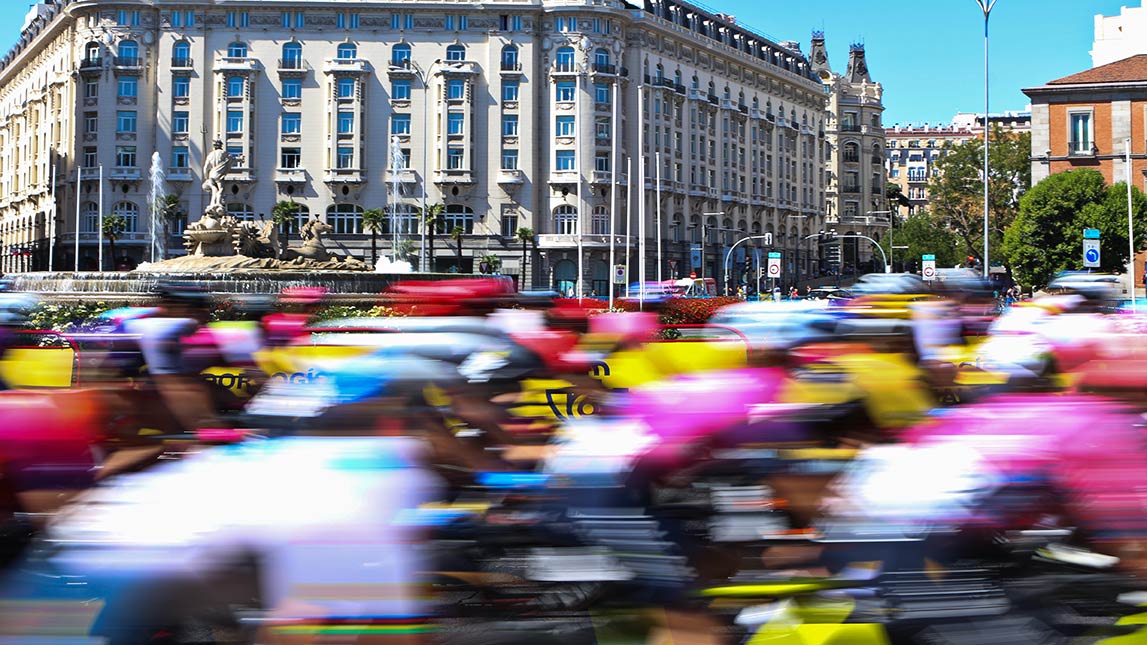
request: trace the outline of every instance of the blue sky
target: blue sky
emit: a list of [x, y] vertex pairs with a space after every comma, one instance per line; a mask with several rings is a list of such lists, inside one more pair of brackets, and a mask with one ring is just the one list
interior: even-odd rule
[[[872, 77], [885, 86], [886, 123], [948, 122], [957, 111], [979, 111], [983, 109], [982, 14], [974, 0], [800, 0], [785, 2], [758, 0], [704, 0], [712, 10], [732, 14], [740, 21], [778, 40], [799, 40], [806, 54], [812, 29], [825, 29], [832, 67], [844, 71], [850, 42], [865, 42]], [[992, 14], [992, 110], [1021, 109], [1028, 104], [1020, 89], [1089, 68], [1094, 14], [1116, 15], [1122, 3], [1138, 6], [1138, 0], [999, 0]], [[15, 40], [28, 5], [26, 0], [0, 0], [0, 49], [7, 49]]]

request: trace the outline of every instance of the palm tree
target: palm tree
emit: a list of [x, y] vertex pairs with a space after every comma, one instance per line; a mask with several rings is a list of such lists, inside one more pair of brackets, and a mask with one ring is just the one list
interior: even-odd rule
[[164, 225], [163, 236], [163, 249], [166, 254], [173, 231], [171, 231], [171, 226], [186, 216], [179, 202], [180, 196], [176, 194], [166, 194], [159, 198], [154, 206], [156, 211]]
[[464, 227], [460, 225], [455, 225], [450, 232], [450, 237], [455, 242], [457, 259], [456, 264], [458, 271], [462, 272], [462, 240], [465, 233]]
[[[371, 235], [371, 248], [372, 266], [377, 265], [378, 260], [377, 253], [377, 239], [379, 234], [383, 233], [387, 220], [386, 213], [380, 208], [372, 208], [363, 212], [362, 217], [362, 223], [364, 230], [369, 231]], [[391, 253], [396, 253], [398, 249], [394, 249]], [[397, 262], [397, 257], [392, 258]]]
[[289, 248], [289, 234], [291, 229], [294, 225], [300, 209], [298, 204], [292, 201], [283, 200], [278, 202], [272, 207], [271, 214], [272, 221], [279, 227], [283, 237], [281, 244], [282, 249], [278, 250], [280, 255], [284, 251]]
[[[116, 259], [115, 242], [124, 232], [127, 225], [127, 221], [125, 217], [119, 214], [115, 213], [103, 216], [101, 224], [103, 235], [108, 239], [112, 261], [114, 271], [116, 268]], [[103, 271], [103, 266], [99, 268]]]
[[534, 232], [531, 228], [523, 227], [517, 230], [516, 235], [517, 239], [522, 242], [522, 260], [520, 272], [521, 275], [519, 288], [524, 288], [526, 277], [527, 244], [533, 240], [535, 236]]
[[442, 215], [445, 211], [445, 205], [440, 203], [427, 206], [425, 209], [419, 212], [427, 233], [427, 263], [430, 268], [434, 263], [434, 244], [435, 234], [440, 224]]

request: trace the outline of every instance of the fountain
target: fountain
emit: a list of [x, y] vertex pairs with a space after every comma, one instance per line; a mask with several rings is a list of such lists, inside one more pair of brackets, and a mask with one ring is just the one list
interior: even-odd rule
[[408, 262], [399, 258], [398, 252], [399, 248], [398, 237], [398, 208], [401, 189], [401, 174], [406, 168], [406, 158], [402, 151], [399, 136], [391, 136], [389, 160], [391, 172], [391, 205], [390, 212], [392, 235], [392, 265], [399, 265], [403, 264], [407, 267], [406, 272], [410, 271]]
[[163, 233], [165, 229], [163, 219], [166, 214], [160, 211], [163, 206], [161, 202], [166, 197], [165, 180], [165, 172], [160, 154], [157, 150], [152, 156], [151, 165], [149, 176], [150, 184], [148, 196], [151, 216], [150, 223], [150, 261], [155, 262], [162, 260], [164, 255]]
[[[227, 212], [224, 191], [224, 180], [236, 161], [217, 140], [205, 163], [203, 189], [211, 195], [202, 217], [188, 226], [184, 232], [185, 256], [163, 260], [162, 213], [158, 205], [163, 196], [164, 175], [161, 156], [153, 154], [151, 172], [151, 261], [130, 272], [46, 273], [21, 274], [12, 277], [12, 288], [47, 295], [56, 300], [100, 300], [130, 302], [148, 299], [162, 282], [172, 280], [196, 282], [211, 292], [225, 296], [243, 294], [275, 294], [288, 287], [320, 285], [344, 299], [372, 302], [373, 296], [410, 271], [408, 263], [400, 261], [374, 267], [356, 258], [331, 252], [324, 244], [324, 236], [333, 232], [333, 228], [316, 217], [301, 226], [301, 246], [282, 249], [274, 222], [239, 221]], [[392, 168], [396, 169], [395, 190], [397, 195], [397, 172], [404, 168], [404, 159], [396, 160], [392, 151]], [[458, 276], [421, 274], [418, 279], [444, 279]]]

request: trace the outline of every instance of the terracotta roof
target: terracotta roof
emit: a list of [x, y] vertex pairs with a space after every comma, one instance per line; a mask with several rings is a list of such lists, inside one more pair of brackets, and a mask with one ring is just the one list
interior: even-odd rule
[[1147, 82], [1147, 54], [1134, 56], [1058, 79], [1049, 82], [1048, 85], [1088, 84], [1105, 83]]

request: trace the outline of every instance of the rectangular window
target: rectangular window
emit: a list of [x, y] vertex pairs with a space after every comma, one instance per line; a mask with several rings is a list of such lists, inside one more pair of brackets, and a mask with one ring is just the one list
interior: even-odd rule
[[466, 81], [462, 79], [450, 79], [447, 83], [447, 96], [448, 100], [461, 100], [465, 98]]
[[117, 15], [117, 24], [120, 26], [140, 26], [140, 10], [118, 10]]
[[392, 82], [391, 89], [391, 96], [392, 100], [410, 100], [411, 96], [412, 82], [409, 80], [396, 80]]
[[508, 102], [516, 102], [519, 98], [519, 82], [516, 80], [503, 80], [502, 87], [502, 100]]
[[555, 19], [556, 29], [559, 32], [567, 32], [576, 30], [576, 18], [568, 17], [558, 17]]
[[227, 79], [227, 83], [226, 96], [230, 98], [242, 98], [245, 93], [246, 80], [240, 76], [232, 76]]
[[599, 104], [607, 104], [611, 102], [612, 98], [611, 86], [607, 84], [595, 84], [595, 102]]
[[350, 147], [338, 147], [337, 152], [336, 167], [339, 169], [352, 169], [354, 166], [354, 150]]
[[[226, 149], [227, 153], [236, 159], [242, 159], [244, 155], [244, 148], [241, 146], [234, 145], [236, 146], [227, 146]], [[241, 162], [237, 162], [235, 166], [241, 166], [245, 167], [248, 165], [245, 159]]]
[[190, 78], [186, 76], [174, 76], [172, 84], [172, 90], [173, 98], [178, 99], [185, 99], [189, 97], [190, 89]]
[[283, 79], [282, 95], [284, 99], [301, 99], [302, 87], [302, 79]]
[[458, 29], [464, 31], [468, 29], [468, 17], [465, 15], [459, 15], [457, 20], [458, 22]]
[[501, 236], [505, 238], [512, 238], [516, 237], [518, 228], [518, 215], [507, 214], [502, 216], [501, 220], [500, 231]]
[[502, 136], [518, 136], [519, 129], [518, 116], [516, 115], [503, 115], [502, 122]]
[[411, 131], [411, 116], [408, 114], [393, 114], [391, 122], [391, 133], [395, 135], [409, 135]]
[[98, 98], [98, 80], [94, 79], [87, 79], [84, 83], [84, 98], [93, 99]]
[[598, 18], [594, 18], [592, 21], [592, 33], [602, 33], [602, 20]]
[[227, 111], [227, 133], [242, 133], [244, 128], [244, 116], [242, 111], [237, 110]]
[[447, 135], [460, 135], [464, 134], [464, 114], [460, 113], [449, 113], [447, 116]]
[[556, 170], [561, 171], [571, 171], [575, 170], [575, 152], [571, 150], [560, 150], [556, 152]]
[[347, 17], [345, 13], [340, 12], [336, 16], [336, 28], [341, 29], [347, 29]]
[[298, 169], [301, 165], [301, 148], [283, 148], [280, 157], [280, 169]]
[[184, 23], [186, 27], [190, 28], [195, 27], [196, 23], [196, 15], [194, 11], [184, 11]]
[[344, 29], [359, 29], [359, 13], [339, 13], [337, 16], [337, 28]]
[[136, 146], [116, 146], [116, 167], [134, 167], [137, 165], [136, 160]]
[[337, 130], [338, 134], [353, 134], [355, 121], [354, 113], [349, 111], [339, 111], [337, 118]]
[[[353, 78], [338, 78], [336, 87], [338, 98], [350, 99], [355, 97], [357, 88], [357, 81]], [[409, 81], [406, 81], [406, 82], [409, 87]]]
[[556, 136], [567, 137], [574, 136], [575, 130], [575, 117], [563, 115], [556, 117]]
[[1069, 133], [1069, 151], [1073, 154], [1090, 154], [1092, 150], [1091, 115], [1088, 111], [1087, 113], [1069, 113], [1070, 132]]
[[137, 111], [119, 111], [117, 114], [117, 133], [132, 133], [136, 132], [137, 120]]
[[556, 84], [556, 100], [560, 102], [570, 102], [574, 101], [576, 88], [575, 83], [571, 81], [561, 81]]
[[172, 122], [172, 128], [173, 134], [187, 134], [189, 130], [189, 113], [185, 111], [178, 111], [173, 113]]
[[119, 98], [135, 98], [138, 93], [138, 77], [134, 76], [123, 76], [118, 78], [117, 86]]
[[403, 30], [412, 30], [414, 25], [413, 24], [413, 15], [408, 14], [403, 16]]
[[463, 159], [464, 161], [464, 149], [460, 147], [449, 147], [447, 151], [447, 169], [452, 170], [459, 170], [464, 168]]
[[448, 31], [454, 30], [455, 21], [455, 17], [452, 15], [446, 15], [445, 18], [444, 29]]
[[609, 118], [605, 117], [600, 117], [595, 120], [595, 138], [607, 140], [611, 138], [611, 122]]
[[301, 113], [293, 112], [289, 112], [282, 115], [281, 128], [282, 134], [300, 134], [302, 117]]
[[84, 116], [84, 134], [96, 134], [98, 131], [98, 114], [94, 112], [86, 112]]
[[171, 26], [175, 28], [179, 28], [182, 27], [182, 12], [178, 11], [172, 11], [170, 14], [169, 19]]
[[518, 170], [518, 165], [519, 155], [517, 149], [504, 149], [502, 153], [501, 169], [506, 170]]
[[98, 147], [85, 147], [83, 151], [83, 167], [88, 168], [93, 168], [98, 166]]
[[189, 168], [189, 149], [185, 146], [179, 146], [172, 149], [172, 164], [174, 168]]
[[227, 11], [226, 22], [228, 28], [244, 28], [249, 27], [249, 14], [245, 11]]
[[397, 31], [400, 27], [400, 18], [401, 18], [400, 14], [391, 14], [391, 28]]
[[611, 167], [609, 153], [599, 153], [595, 155], [595, 171], [602, 172], [609, 172]]

